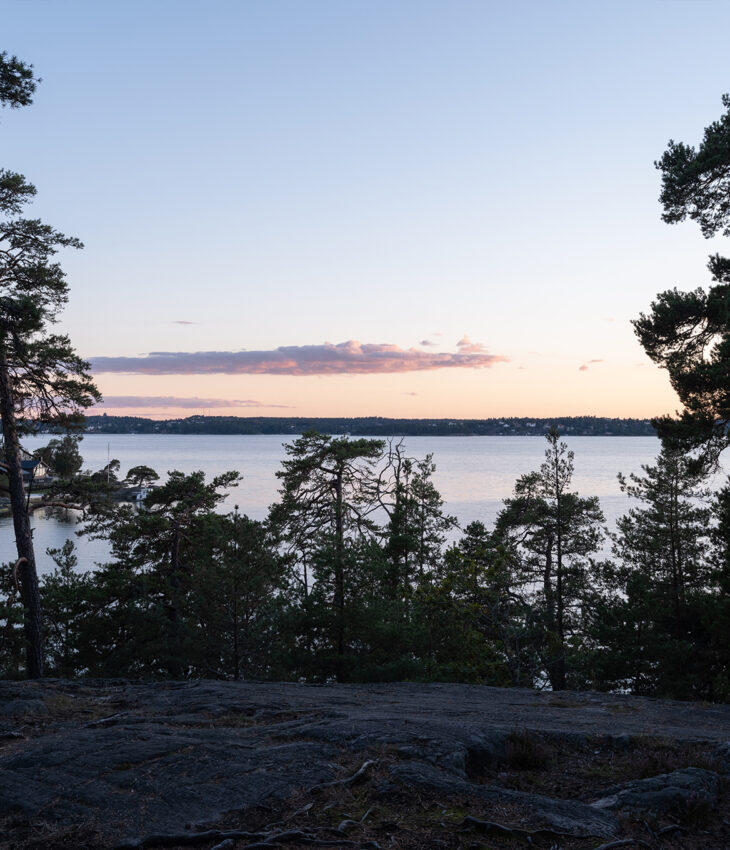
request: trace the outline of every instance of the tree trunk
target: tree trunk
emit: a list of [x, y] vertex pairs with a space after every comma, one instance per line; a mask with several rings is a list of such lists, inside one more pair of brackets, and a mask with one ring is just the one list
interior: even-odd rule
[[681, 538], [678, 498], [679, 492], [679, 485], [677, 479], [673, 476], [670, 497], [670, 526], [669, 530], [671, 570], [672, 574], [672, 589], [675, 621], [674, 626], [674, 636], [679, 639], [683, 634], [684, 607], [684, 579], [682, 567], [680, 544]]
[[556, 527], [556, 592], [557, 614], [557, 638], [559, 655], [555, 662], [555, 676], [557, 681], [553, 683], [553, 690], [564, 690], [566, 685], [565, 640], [564, 617], [563, 561], [562, 540], [562, 521], [560, 497], [558, 493], [556, 501], [557, 520]]
[[4, 442], [4, 456], [9, 484], [9, 490], [19, 564], [21, 599], [25, 610], [24, 627], [26, 642], [26, 665], [28, 678], [39, 678], [43, 676], [43, 649], [41, 604], [32, 535], [23, 484], [20, 448], [16, 423], [13, 388], [7, 362], [3, 353], [0, 357], [0, 413]]
[[335, 480], [335, 493], [336, 497], [335, 512], [335, 598], [336, 620], [337, 668], [337, 682], [343, 681], [344, 665], [345, 588], [344, 571], [344, 528], [343, 505], [343, 470], [339, 467]]
[[552, 563], [553, 537], [549, 534], [545, 546], [545, 560], [543, 572], [543, 588], [545, 599], [545, 603], [547, 618], [546, 623], [551, 630], [555, 628], [555, 610], [554, 595], [552, 581]]
[[177, 680], [183, 678], [183, 671], [179, 614], [178, 608], [180, 601], [180, 584], [179, 567], [181, 534], [179, 524], [174, 524], [170, 552], [170, 597], [168, 601], [167, 614], [170, 624], [170, 640], [168, 646], [170, 653], [168, 668], [170, 675]]
[[[234, 573], [233, 590], [233, 608], [232, 612], [233, 618], [233, 665], [234, 681], [239, 681], [240, 677], [239, 629], [238, 600], [238, 583], [236, 579], [236, 572], [238, 564], [238, 558], [236, 552], [236, 563], [233, 568]], [[237, 541], [236, 543], [236, 551], [237, 549]]]
[[545, 560], [543, 576], [543, 586], [545, 597], [547, 650], [548, 655], [545, 664], [551, 687], [554, 691], [565, 690], [565, 670], [563, 649], [560, 639], [558, 620], [556, 609], [556, 595], [553, 585], [553, 548], [555, 540], [552, 535], [548, 535], [545, 551]]

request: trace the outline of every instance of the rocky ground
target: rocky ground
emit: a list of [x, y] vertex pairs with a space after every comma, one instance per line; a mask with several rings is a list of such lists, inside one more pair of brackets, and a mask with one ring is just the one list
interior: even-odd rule
[[409, 850], [420, 848], [541, 848], [555, 850], [637, 847], [669, 850], [730, 847], [730, 706], [674, 702], [592, 693], [550, 693], [443, 684], [324, 685], [200, 682], [143, 684], [121, 681], [0, 683], [0, 848], [115, 848], [198, 847], [204, 850], [316, 847]]

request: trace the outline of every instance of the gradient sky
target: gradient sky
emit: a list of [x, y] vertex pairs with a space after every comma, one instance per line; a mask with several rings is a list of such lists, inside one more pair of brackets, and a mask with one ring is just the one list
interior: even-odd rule
[[83, 356], [92, 360], [108, 413], [173, 416], [194, 414], [449, 417], [592, 415], [649, 417], [677, 407], [667, 379], [642, 353], [629, 324], [662, 289], [707, 285], [706, 255], [727, 249], [720, 240], [705, 241], [693, 223], [670, 227], [660, 221], [658, 159], [670, 138], [697, 143], [704, 127], [722, 113], [721, 94], [730, 90], [730, 4], [722, 0], [641, 0], [601, 2], [474, 2], [414, 0], [123, 0], [2, 0], [2, 49], [32, 63], [43, 80], [32, 107], [0, 113], [1, 165], [24, 173], [39, 189], [30, 213], [85, 241], [85, 250], [62, 255], [72, 294], [61, 324]]

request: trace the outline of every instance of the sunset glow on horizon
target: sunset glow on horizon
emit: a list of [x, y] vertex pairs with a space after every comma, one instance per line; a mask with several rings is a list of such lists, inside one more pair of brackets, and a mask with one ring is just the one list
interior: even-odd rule
[[4, 166], [23, 173], [39, 190], [29, 214], [83, 240], [86, 248], [60, 254], [72, 292], [59, 327], [91, 365], [105, 401], [89, 412], [170, 418], [194, 415], [439, 418], [594, 416], [647, 418], [675, 411], [679, 404], [667, 378], [644, 354], [630, 325], [663, 289], [708, 286], [707, 258], [723, 240], [705, 240], [692, 222], [670, 227], [660, 219], [658, 159], [670, 138], [694, 143], [720, 110], [720, 95], [730, 89], [725, 43], [730, 24], [730, 5], [711, 0], [690, 17], [686, 3], [518, 3], [370, 2], [229, 0], [107, 4], [83, 0], [72, 5], [7, 3], [2, 48], [33, 64], [42, 81], [31, 108], [2, 114]]

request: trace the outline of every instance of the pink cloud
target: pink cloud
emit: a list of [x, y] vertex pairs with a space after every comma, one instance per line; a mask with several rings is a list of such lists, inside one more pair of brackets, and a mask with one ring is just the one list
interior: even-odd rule
[[480, 343], [472, 343], [468, 336], [464, 335], [456, 344], [460, 354], [478, 354], [484, 352], [485, 350], [484, 346]]
[[134, 374], [262, 374], [301, 376], [343, 374], [380, 374], [434, 370], [446, 368], [488, 368], [499, 362], [506, 362], [508, 357], [487, 353], [482, 345], [462, 340], [456, 353], [419, 351], [413, 348], [403, 349], [393, 344], [366, 344], [351, 340], [344, 343], [301, 346], [283, 346], [269, 351], [201, 352], [154, 352], [138, 357], [97, 357], [91, 359], [92, 367], [98, 373], [112, 372]]
[[589, 367], [585, 364], [584, 364], [579, 367], [579, 371], [587, 371]]
[[287, 408], [291, 405], [261, 403], [257, 400], [223, 399], [215, 399], [192, 397], [158, 396], [105, 396], [100, 406], [114, 408], [184, 408], [188, 409], [213, 408]]

